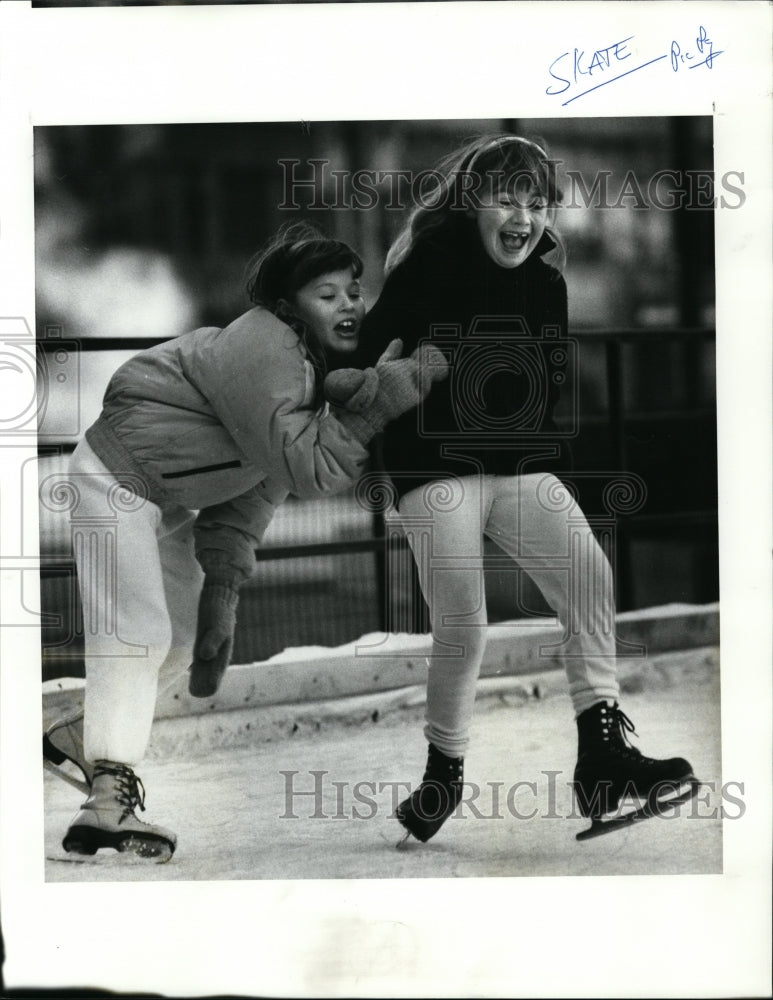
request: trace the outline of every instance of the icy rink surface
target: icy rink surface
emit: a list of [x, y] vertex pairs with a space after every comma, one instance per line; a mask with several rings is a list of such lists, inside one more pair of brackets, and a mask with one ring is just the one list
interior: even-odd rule
[[[196, 757], [147, 761], [138, 770], [148, 793], [143, 818], [171, 828], [178, 834], [177, 852], [167, 864], [139, 861], [106, 850], [91, 858], [66, 855], [60, 841], [82, 798], [78, 791], [46, 772], [46, 880], [51, 882], [359, 878], [387, 878], [718, 873], [722, 868], [720, 717], [718, 675], [714, 674], [684, 684], [623, 695], [621, 705], [641, 734], [632, 740], [647, 756], [687, 756], [704, 785], [697, 798], [674, 819], [657, 818], [585, 843], [576, 843], [575, 835], [589, 824], [575, 814], [569, 784], [576, 759], [576, 729], [568, 696], [562, 693], [543, 699], [487, 698], [477, 704], [472, 743], [465, 765], [466, 798], [479, 794], [426, 845], [413, 841], [397, 850], [401, 827], [390, 817], [395, 804], [407, 795], [407, 782], [413, 787], [421, 780], [426, 754], [420, 711], [400, 712], [363, 727], [338, 726], [247, 747], [213, 750]], [[739, 805], [726, 801], [728, 821], [739, 814]]]

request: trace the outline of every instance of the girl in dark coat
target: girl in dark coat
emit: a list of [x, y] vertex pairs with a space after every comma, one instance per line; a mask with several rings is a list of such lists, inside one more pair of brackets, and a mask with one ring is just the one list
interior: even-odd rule
[[594, 833], [630, 790], [653, 800], [669, 784], [695, 789], [690, 765], [680, 758], [660, 762], [642, 756], [626, 739], [633, 726], [618, 706], [613, 580], [610, 565], [577, 503], [558, 477], [569, 469], [569, 450], [552, 416], [562, 388], [574, 386], [574, 349], [567, 337], [567, 293], [562, 273], [542, 258], [561, 249], [552, 227], [560, 198], [553, 165], [540, 145], [513, 135], [478, 140], [450, 155], [433, 173], [435, 189], [425, 193], [388, 255], [385, 289], [364, 322], [362, 346], [374, 358], [396, 332], [409, 352], [427, 340], [444, 352], [452, 373], [417, 407], [395, 420], [385, 431], [382, 453], [431, 615], [433, 642], [428, 678], [425, 734], [430, 745], [424, 781], [398, 809], [397, 816], [408, 832], [424, 842], [434, 835], [459, 802], [478, 674], [485, 647], [487, 622], [483, 578], [483, 535], [492, 538], [538, 585], [566, 632], [561, 645], [579, 732], [575, 791], [582, 814], [594, 818]]

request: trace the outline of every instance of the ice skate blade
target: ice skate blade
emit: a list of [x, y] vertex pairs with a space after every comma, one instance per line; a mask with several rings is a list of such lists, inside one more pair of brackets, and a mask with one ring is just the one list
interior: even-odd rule
[[86, 795], [90, 794], [91, 788], [85, 779], [80, 779], [71, 775], [54, 762], [44, 758], [44, 768], [65, 782], [76, 788], [81, 792]]
[[393, 842], [396, 849], [401, 850], [407, 849], [412, 845], [426, 844], [438, 831], [445, 820], [428, 822], [417, 816], [412, 809], [405, 809], [406, 803], [403, 803], [390, 818], [398, 821], [400, 827], [399, 834], [400, 838], [397, 842]]
[[386, 843], [398, 850], [403, 849], [411, 838], [410, 831], [401, 831], [401, 835], [399, 840], [395, 841], [394, 835], [382, 830], [379, 833], [380, 838]]
[[404, 803], [394, 815], [406, 833], [398, 846], [404, 843], [407, 837], [411, 837], [424, 845], [437, 834], [451, 813], [444, 814], [439, 817], [425, 818], [418, 814], [410, 807], [406, 808]]
[[416, 842], [409, 830], [404, 830], [400, 838], [394, 845], [395, 849], [403, 851], [410, 848], [411, 842]]
[[412, 840], [418, 843], [425, 844], [435, 835], [437, 829], [427, 830], [426, 826], [420, 823], [410, 825], [401, 821], [401, 825], [403, 829], [401, 832], [401, 839], [396, 846], [400, 847], [410, 840]]
[[649, 800], [631, 812], [621, 816], [616, 816], [610, 819], [592, 818], [590, 827], [576, 835], [576, 840], [581, 842], [624, 829], [632, 826], [644, 820], [663, 815], [671, 808], [685, 803], [695, 796], [700, 786], [700, 782], [694, 776], [682, 780], [688, 783], [688, 787], [675, 796], [668, 798]]
[[139, 858], [152, 860], [159, 864], [168, 862], [174, 852], [174, 845], [164, 838], [142, 837], [135, 834], [107, 834], [87, 827], [70, 829], [61, 844], [67, 853], [91, 856], [95, 855], [100, 848], [112, 849], [120, 853], [131, 854]]
[[150, 841], [135, 837], [131, 837], [122, 841], [117, 849], [121, 853], [130, 853], [144, 859], [151, 859], [160, 864], [168, 862], [172, 856], [173, 850], [166, 841]]

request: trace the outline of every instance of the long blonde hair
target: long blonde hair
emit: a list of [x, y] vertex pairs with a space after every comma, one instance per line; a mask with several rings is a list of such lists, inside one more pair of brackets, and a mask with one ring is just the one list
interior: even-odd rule
[[[444, 157], [428, 175], [431, 181], [422, 193], [421, 202], [412, 209], [407, 221], [390, 248], [385, 262], [385, 274], [389, 273], [408, 256], [417, 242], [429, 238], [447, 223], [453, 212], [464, 212], [481, 206], [474, 204], [474, 193], [479, 190], [481, 178], [488, 178], [500, 189], [523, 181], [547, 203], [552, 211], [562, 203], [562, 194], [556, 183], [555, 164], [549, 157], [544, 145], [520, 136], [501, 134], [478, 137]], [[553, 224], [551, 211], [546, 232], [556, 244], [559, 268], [566, 258], [563, 243]]]

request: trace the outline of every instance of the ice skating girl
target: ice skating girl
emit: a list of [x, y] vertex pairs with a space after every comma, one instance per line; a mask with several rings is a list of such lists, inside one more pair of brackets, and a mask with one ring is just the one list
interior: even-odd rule
[[190, 691], [202, 697], [215, 692], [231, 652], [239, 588], [256, 570], [255, 551], [275, 509], [289, 493], [308, 498], [344, 491], [358, 479], [367, 460], [367, 442], [387, 421], [417, 403], [428, 387], [420, 382], [418, 361], [400, 357], [400, 342], [392, 342], [373, 370], [338, 373], [336, 400], [352, 407], [329, 407], [322, 396], [327, 359], [347, 360], [356, 346], [365, 309], [358, 285], [363, 263], [349, 247], [301, 224], [284, 229], [256, 259], [247, 286], [254, 307], [223, 329], [205, 327], [139, 353], [116, 371], [105, 394], [102, 412], [71, 456], [69, 486], [76, 492], [79, 533], [73, 537], [85, 621], [86, 679], [84, 711], [53, 725], [44, 738], [44, 754], [50, 766], [72, 761], [81, 769], [89, 795], [64, 836], [64, 850], [88, 855], [105, 846], [165, 860], [175, 849], [176, 835], [136, 817], [135, 808], [144, 809], [144, 790], [133, 769], [143, 759], [149, 741], [159, 682], [164, 688], [191, 665]]
[[542, 258], [559, 249], [553, 225], [560, 199], [554, 168], [542, 146], [517, 136], [504, 135], [471, 142], [437, 166], [435, 190], [426, 192], [389, 252], [384, 290], [363, 324], [362, 350], [373, 358], [397, 330], [408, 352], [427, 339], [442, 348], [450, 365], [450, 378], [434, 387], [418, 409], [395, 420], [385, 431], [383, 453], [430, 613], [433, 641], [428, 677], [425, 736], [430, 744], [424, 780], [396, 812], [407, 832], [424, 842], [434, 835], [459, 802], [477, 679], [485, 647], [487, 622], [483, 581], [483, 535], [492, 538], [535, 582], [565, 628], [563, 651], [579, 735], [575, 790], [581, 812], [597, 821], [616, 807], [625, 788], [649, 795], [653, 788], [693, 779], [690, 765], [683, 759], [660, 761], [642, 756], [626, 739], [633, 726], [619, 708], [616, 674], [613, 585], [610, 565], [576, 503], [558, 476], [568, 471], [567, 456], [552, 416], [566, 368], [567, 295], [563, 275]]

